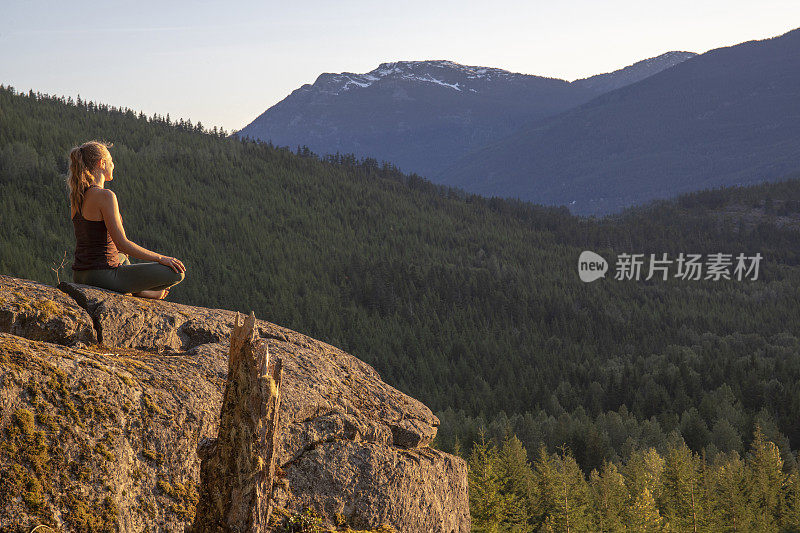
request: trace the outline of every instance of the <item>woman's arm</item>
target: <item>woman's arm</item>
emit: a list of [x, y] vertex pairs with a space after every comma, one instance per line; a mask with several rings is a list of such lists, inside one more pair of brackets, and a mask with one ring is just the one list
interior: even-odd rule
[[172, 268], [177, 272], [181, 272], [185, 271], [184, 265], [176, 258], [161, 255], [146, 249], [131, 241], [126, 237], [120, 213], [116, 196], [113, 191], [106, 189], [100, 203], [100, 209], [108, 231], [118, 251], [129, 255], [139, 259], [153, 261], [163, 264]]

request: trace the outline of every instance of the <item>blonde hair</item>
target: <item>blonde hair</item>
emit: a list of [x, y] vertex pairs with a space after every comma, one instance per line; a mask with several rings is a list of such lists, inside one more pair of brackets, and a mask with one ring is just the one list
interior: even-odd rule
[[71, 206], [78, 210], [82, 204], [87, 189], [91, 186], [93, 179], [92, 170], [94, 170], [102, 159], [110, 160], [111, 156], [108, 148], [114, 144], [93, 140], [73, 148], [69, 154], [69, 169], [66, 180]]

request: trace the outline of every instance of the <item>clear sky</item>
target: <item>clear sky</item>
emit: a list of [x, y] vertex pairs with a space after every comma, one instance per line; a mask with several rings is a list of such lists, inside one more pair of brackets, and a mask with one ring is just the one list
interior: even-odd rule
[[610, 71], [671, 50], [701, 52], [750, 40], [774, 37], [800, 26], [800, 0], [673, 0], [668, 2], [644, 0], [471, 0], [207, 1], [70, 1], [2, 0], [0, 7], [0, 83], [20, 89], [83, 98], [151, 114], [157, 113], [232, 130], [241, 128], [303, 83], [311, 83], [323, 72], [368, 72], [384, 61], [446, 59], [465, 64], [496, 67], [512, 71], [572, 80]]

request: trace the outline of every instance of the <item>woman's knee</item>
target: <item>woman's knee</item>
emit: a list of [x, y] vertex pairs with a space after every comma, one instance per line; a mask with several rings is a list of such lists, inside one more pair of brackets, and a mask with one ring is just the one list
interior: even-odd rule
[[177, 272], [170, 267], [164, 265], [158, 264], [162, 268], [158, 269], [164, 274], [162, 274], [164, 278], [170, 282], [179, 283], [185, 278], [185, 272]]
[[185, 272], [176, 272], [170, 269], [170, 278], [168, 283], [172, 286], [176, 285], [182, 282], [185, 278]]
[[183, 281], [185, 277], [184, 272], [177, 272], [172, 271], [172, 279], [166, 284], [155, 289], [159, 290], [164, 289], [169, 289], [177, 285]]
[[128, 289], [122, 292], [138, 292], [144, 290], [152, 290], [158, 288], [163, 288], [178, 284], [184, 279], [184, 273], [178, 272], [167, 266], [158, 263], [151, 262], [147, 263], [139, 263], [128, 266], [121, 266], [117, 270], [121, 285]]

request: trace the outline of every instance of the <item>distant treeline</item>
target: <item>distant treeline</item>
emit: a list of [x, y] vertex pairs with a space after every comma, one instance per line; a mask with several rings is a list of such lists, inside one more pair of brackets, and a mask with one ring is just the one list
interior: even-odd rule
[[[428, 404], [442, 420], [436, 446], [452, 451], [457, 439], [467, 454], [481, 429], [497, 437], [510, 429], [530, 451], [544, 443], [552, 453], [565, 443], [586, 473], [608, 461], [626, 461], [634, 451], [655, 448], [662, 454], [681, 441], [696, 453], [743, 453], [751, 446], [756, 425], [779, 446], [785, 465], [793, 465], [800, 442], [800, 230], [800, 181], [796, 178], [777, 183], [700, 192], [600, 219], [572, 217], [566, 209], [471, 195], [402, 173], [389, 163], [342, 154], [320, 157], [308, 151], [227, 137], [224, 131], [83, 101], [0, 89], [0, 273], [55, 283], [54, 267], [68, 257], [58, 276], [68, 279], [74, 241], [64, 180], [69, 148], [91, 139], [114, 141], [115, 179], [106, 185], [117, 194], [128, 237], [149, 249], [179, 257], [188, 267], [186, 279], [169, 294], [173, 301], [250, 313], [338, 346], [376, 367], [385, 381]], [[577, 257], [588, 248], [614, 264], [619, 253], [760, 253], [764, 258], [758, 280], [614, 280], [612, 275], [587, 285], [577, 277]]]

